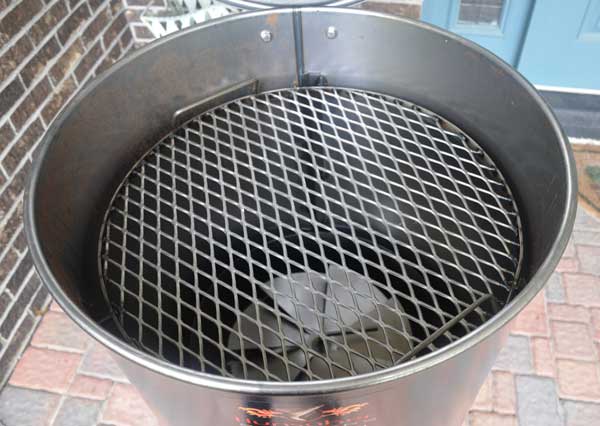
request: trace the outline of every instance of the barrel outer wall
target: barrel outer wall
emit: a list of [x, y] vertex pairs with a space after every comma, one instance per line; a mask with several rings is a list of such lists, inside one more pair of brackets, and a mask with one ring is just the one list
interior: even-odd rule
[[[133, 53], [83, 89], [51, 125], [33, 165], [31, 182], [26, 194], [25, 227], [35, 265], [42, 279], [64, 311], [88, 333], [119, 356], [124, 371], [160, 416], [174, 425], [224, 425], [233, 423], [241, 405], [262, 409], [302, 409], [326, 404], [325, 408], [367, 403], [360, 411], [377, 419], [376, 425], [459, 425], [488, 373], [506, 335], [508, 322], [541, 290], [564, 251], [573, 225], [576, 207], [576, 174], [571, 150], [553, 114], [533, 88], [511, 68], [482, 49], [454, 35], [423, 24], [371, 12], [354, 10], [307, 9], [302, 11], [302, 54], [292, 40], [298, 11], [287, 10], [234, 15], [165, 38]], [[114, 191], [138, 158], [169, 131], [174, 111], [241, 81], [256, 79], [260, 91], [293, 86], [299, 70], [293, 61], [301, 56], [305, 72], [322, 74], [331, 85], [381, 92], [420, 104], [457, 124], [482, 146], [499, 165], [514, 192], [523, 219], [525, 255], [521, 293], [490, 321], [455, 343], [411, 362], [371, 374], [338, 380], [297, 383], [258, 383], [217, 377], [177, 368], [134, 348], [98, 322], [107, 316], [107, 308], [98, 291], [98, 238], [104, 212]], [[259, 36], [265, 28], [272, 32], [271, 42], [264, 42]], [[335, 25], [337, 37], [327, 38], [327, 28]]]
[[[395, 380], [344, 391], [310, 395], [299, 395], [295, 394], [271, 396], [258, 393], [225, 392], [191, 384], [153, 372], [123, 357], [117, 357], [118, 364], [164, 424], [171, 426], [221, 426], [247, 424], [247, 418], [255, 426], [275, 423], [285, 425], [291, 414], [306, 411], [319, 406], [318, 411], [343, 407], [361, 407], [356, 411], [338, 416], [333, 415], [310, 423], [305, 421], [296, 424], [324, 424], [325, 419], [333, 420], [363, 421], [357, 425], [377, 426], [460, 426], [504, 343], [508, 334], [508, 325], [492, 336], [447, 361]], [[247, 414], [242, 408], [277, 411], [284, 414], [271, 418]], [[311, 419], [317, 415], [311, 411], [306, 418]]]

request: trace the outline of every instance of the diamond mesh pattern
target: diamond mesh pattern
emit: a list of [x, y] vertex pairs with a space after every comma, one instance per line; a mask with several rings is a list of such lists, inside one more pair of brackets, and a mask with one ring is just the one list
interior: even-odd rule
[[443, 347], [480, 326], [512, 296], [521, 259], [521, 233], [518, 212], [505, 180], [485, 153], [456, 127], [432, 113], [404, 101], [364, 91], [330, 88], [304, 88], [271, 92], [235, 100], [199, 116], [164, 138], [138, 163], [117, 192], [104, 227], [100, 262], [105, 294], [119, 329], [130, 343], [158, 357], [187, 368], [236, 378], [278, 381], [315, 380], [361, 374], [391, 366]]

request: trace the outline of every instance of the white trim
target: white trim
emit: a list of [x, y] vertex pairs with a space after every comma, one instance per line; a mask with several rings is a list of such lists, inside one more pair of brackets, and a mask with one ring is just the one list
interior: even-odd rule
[[596, 95], [600, 95], [600, 89], [592, 89], [574, 88], [555, 86], [539, 85], [535, 85], [536, 89], [540, 90], [560, 92], [570, 93], [585, 94]]
[[581, 138], [570, 137], [569, 139], [572, 144], [582, 144], [589, 145], [600, 146], [600, 140], [595, 139]]

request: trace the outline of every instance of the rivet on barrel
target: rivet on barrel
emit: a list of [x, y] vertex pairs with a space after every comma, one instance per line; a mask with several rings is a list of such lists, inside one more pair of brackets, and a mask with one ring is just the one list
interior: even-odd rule
[[271, 31], [267, 30], [262, 30], [260, 34], [261, 39], [266, 43], [271, 42], [273, 36]]

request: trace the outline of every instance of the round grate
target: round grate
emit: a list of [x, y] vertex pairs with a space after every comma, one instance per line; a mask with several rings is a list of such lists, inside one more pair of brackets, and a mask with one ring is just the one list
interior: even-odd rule
[[349, 89], [316, 87], [275, 91], [234, 100], [201, 115], [169, 134], [139, 161], [115, 194], [102, 233], [100, 264], [104, 292], [119, 330], [131, 344], [162, 359], [190, 369], [241, 379], [280, 381], [317, 380], [362, 374], [396, 365], [445, 346], [479, 327], [514, 295], [521, 257], [521, 228], [517, 209], [503, 176], [479, 146], [456, 127], [440, 117], [413, 104], [384, 95]]

